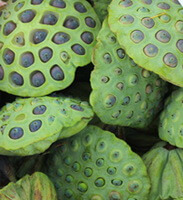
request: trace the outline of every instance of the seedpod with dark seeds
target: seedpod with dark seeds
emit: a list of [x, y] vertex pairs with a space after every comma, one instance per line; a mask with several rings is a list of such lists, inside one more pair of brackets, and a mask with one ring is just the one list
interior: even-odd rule
[[153, 147], [150, 151], [145, 154], [144, 153], [143, 159], [145, 164], [147, 168], [148, 174], [150, 178], [151, 182], [151, 187], [149, 196], [148, 200], [170, 200], [168, 199], [177, 200], [182, 200], [183, 198], [183, 168], [182, 164], [183, 160], [183, 149], [180, 149], [165, 142], [160, 142], [153, 146]]
[[95, 67], [91, 74], [90, 82], [91, 82], [92, 91], [90, 97], [90, 102], [96, 114], [104, 123], [114, 125], [127, 126], [137, 128], [146, 128], [152, 121], [161, 108], [164, 95], [167, 91], [166, 82], [162, 80], [159, 76], [138, 66], [126, 53], [120, 46], [114, 34], [110, 30], [106, 19], [105, 20], [97, 38], [97, 43], [93, 51], [92, 62], [94, 63]]
[[183, 87], [183, 70], [182, 72], [183, 62], [183, 9], [178, 0], [168, 0], [164, 1], [160, 0], [113, 0], [109, 6], [109, 16], [108, 20], [111, 30], [115, 33], [120, 44], [124, 48], [127, 53], [137, 64], [146, 69], [154, 72], [159, 75], [165, 80], [173, 84]]
[[32, 175], [31, 176], [27, 175], [15, 183], [9, 183], [7, 186], [0, 190], [0, 199], [3, 200], [42, 200], [40, 199], [47, 200], [57, 200], [57, 196], [55, 190], [55, 189], [52, 183], [46, 175], [40, 172], [37, 172]]
[[83, 102], [71, 98], [55, 97], [41, 97], [39, 98], [18, 99], [12, 103], [7, 104], [1, 109], [0, 114], [0, 133], [1, 131], [0, 140], [0, 154], [5, 155], [14, 155], [23, 156], [37, 154], [45, 151], [51, 144], [57, 140], [62, 138], [69, 137], [83, 129], [92, 118], [93, 116], [93, 112], [87, 102]]
[[84, 200], [88, 199], [93, 200], [118, 200], [125, 199], [123, 200], [136, 199], [147, 200], [150, 186], [145, 166], [139, 156], [131, 151], [130, 147], [123, 141], [115, 137], [113, 133], [103, 130], [95, 126], [87, 126], [84, 130], [72, 137], [60, 141], [50, 153], [48, 156], [47, 162], [45, 166], [45, 172], [54, 183], [58, 195], [58, 199], [63, 199]]
[[89, 3], [84, 0], [34, 0], [24, 1], [20, 0], [14, 1], [9, 0], [0, 17], [0, 89], [9, 93], [20, 96], [43, 96], [52, 92], [55, 91], [61, 90], [69, 86], [74, 80], [76, 68], [79, 66], [84, 66], [91, 62], [91, 52], [96, 42], [96, 37], [100, 28], [100, 22], [95, 12]]

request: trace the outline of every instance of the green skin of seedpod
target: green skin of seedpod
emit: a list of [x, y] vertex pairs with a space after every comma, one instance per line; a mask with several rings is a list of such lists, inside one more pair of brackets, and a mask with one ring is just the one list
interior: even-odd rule
[[110, 30], [106, 19], [105, 20], [97, 38], [97, 43], [93, 51], [92, 62], [94, 63], [95, 67], [91, 74], [90, 82], [91, 82], [92, 91], [90, 97], [90, 102], [95, 112], [104, 123], [114, 125], [127, 126], [137, 128], [146, 128], [152, 121], [161, 108], [161, 102], [167, 90], [166, 82], [159, 78], [159, 76], [140, 67], [134, 63], [120, 46], [114, 34]]
[[159, 137], [163, 140], [168, 142], [171, 144], [180, 148], [183, 148], [183, 101], [183, 88], [179, 88], [173, 92], [172, 93], [167, 99], [165, 103], [164, 109], [160, 115], [159, 132]]
[[148, 174], [150, 178], [151, 182], [151, 187], [150, 191], [149, 200], [182, 200], [183, 198], [183, 170], [182, 166], [183, 158], [183, 150], [172, 146], [169, 144], [165, 142], [159, 142], [148, 152], [143, 156], [143, 160], [147, 168]]
[[[75, 71], [78, 66], [84, 66], [91, 62], [91, 53], [96, 41], [96, 37], [101, 26], [100, 22], [94, 10], [88, 2], [84, 0], [66, 0], [66, 8], [59, 8], [51, 5], [51, 0], [44, 1], [40, 4], [36, 5], [31, 4], [31, 0], [22, 2], [21, 0], [17, 0], [13, 4], [11, 0], [7, 2], [8, 5], [4, 8], [0, 20], [1, 29], [0, 32], [0, 89], [9, 93], [20, 96], [29, 97], [43, 96], [55, 91], [67, 88], [73, 81], [75, 76]], [[38, 31], [43, 31], [48, 34], [43, 41], [37, 44], [33, 41], [34, 34]], [[21, 17], [26, 10], [33, 12], [35, 15], [31, 22], [22, 22]], [[52, 52], [52, 57], [45, 61], [40, 58], [40, 53], [44, 48], [49, 48]], [[25, 67], [22, 63], [22, 59], [25, 53], [32, 53], [33, 60], [30, 65]], [[44, 17], [49, 14], [55, 16], [57, 20], [56, 24], [50, 25], [44, 24]], [[36, 72], [41, 72], [42, 76], [41, 81], [38, 85], [34, 84], [32, 80]], [[7, 50], [11, 50], [14, 54], [14, 57], [9, 64], [6, 62], [5, 57]], [[15, 29], [10, 33], [5, 33], [5, 28], [8, 23], [14, 23]], [[54, 42], [54, 38], [57, 33], [65, 33], [61, 37], [61, 44]], [[14, 72], [18, 73], [23, 79], [18, 83], [12, 79]], [[58, 66], [62, 72], [54, 72], [56, 77], [53, 77], [52, 70], [53, 66]], [[69, 24], [75, 26], [72, 28], [68, 28]], [[84, 8], [79, 12], [81, 4]], [[81, 45], [77, 49], [75, 45]], [[91, 35], [87, 36], [86, 37], [86, 33]]]
[[122, 140], [118, 139], [113, 133], [103, 130], [95, 126], [88, 126], [77, 134], [67, 139], [62, 140], [52, 149], [48, 155], [47, 161], [45, 165], [45, 172], [54, 183], [58, 196], [58, 200], [64, 199], [77, 200], [119, 200], [123, 199], [124, 200], [139, 199], [148, 200], [148, 196], [150, 185], [146, 170], [141, 158], [138, 155], [131, 151], [130, 147]]
[[[71, 98], [55, 97], [40, 97], [38, 98], [18, 99], [14, 102], [10, 104], [5, 105], [0, 112], [0, 119], [1, 117], [0, 125], [1, 129], [0, 144], [0, 154], [5, 155], [13, 155], [24, 156], [36, 154], [44, 152], [52, 143], [59, 139], [69, 137], [78, 132], [82, 130], [93, 117], [93, 112], [91, 108], [87, 102], [83, 102]], [[13, 133], [13, 139], [11, 135], [11, 130], [18, 127], [21, 128], [23, 133]], [[44, 112], [40, 114], [35, 114], [34, 110], [41, 107], [40, 106], [45, 107]], [[31, 130], [31, 124], [35, 122], [40, 122], [36, 125], [33, 124], [34, 129]]]
[[124, 1], [122, 0], [113, 0], [108, 8], [109, 16], [108, 21], [111, 29], [117, 36], [118, 40], [120, 44], [125, 50], [130, 57], [139, 65], [146, 69], [154, 72], [159, 75], [165, 80], [169, 82], [178, 86], [183, 87], [183, 73], [182, 69], [183, 57], [183, 36], [182, 38], [183, 30], [183, 11], [181, 6], [178, 0], [131, 0]]
[[42, 200], [40, 199], [47, 200], [57, 200], [55, 189], [52, 183], [46, 175], [40, 172], [37, 172], [32, 175], [31, 176], [27, 175], [15, 183], [12, 182], [10, 183], [2, 189], [0, 191], [0, 199], [3, 200]]
[[110, 5], [111, 0], [91, 0], [94, 5], [93, 6], [93, 7], [99, 18], [101, 22], [104, 20], [108, 13], [107, 10], [109, 3]]

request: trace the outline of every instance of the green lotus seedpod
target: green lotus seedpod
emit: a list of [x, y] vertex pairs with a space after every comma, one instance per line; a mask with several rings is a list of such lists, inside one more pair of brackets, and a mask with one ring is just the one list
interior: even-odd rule
[[57, 200], [55, 189], [52, 183], [46, 175], [40, 172], [36, 172], [31, 176], [27, 175], [15, 183], [12, 182], [7, 185], [7, 186], [0, 190], [0, 199], [3, 200]]
[[137, 64], [146, 69], [154, 72], [159, 75], [165, 80], [176, 85], [183, 87], [183, 73], [182, 69], [183, 57], [183, 10], [178, 0], [113, 0], [109, 6], [109, 18], [108, 18], [111, 30], [116, 34], [119, 42], [122, 47], [124, 47], [127, 53]]
[[45, 166], [47, 172], [46, 173], [53, 182], [55, 186], [59, 200], [63, 199], [82, 200], [130, 200], [139, 199], [144, 200], [148, 199], [149, 188], [150, 186], [145, 166], [139, 156], [131, 151], [130, 147], [123, 141], [117, 138], [111, 132], [105, 131], [95, 126], [87, 126], [85, 129], [71, 138], [62, 140], [60, 145], [48, 155], [47, 163]]
[[101, 22], [104, 20], [108, 13], [107, 9], [109, 4], [110, 4], [111, 0], [89, 0], [87, 1], [91, 1], [91, 2], [93, 5], [93, 7], [99, 18]]
[[182, 168], [183, 168], [182, 164], [183, 160], [183, 149], [180, 149], [173, 146], [165, 142], [158, 142], [148, 153], [144, 154], [143, 159], [148, 171], [149, 176], [151, 181], [151, 188], [149, 198], [149, 200], [182, 200], [183, 198], [183, 172]]
[[110, 30], [106, 20], [105, 20], [97, 38], [98, 42], [93, 51], [93, 62], [95, 67], [91, 74], [90, 83], [91, 81], [92, 92], [90, 96], [90, 102], [95, 112], [104, 123], [115, 125], [126, 126], [137, 128], [146, 128], [151, 122], [161, 107], [161, 102], [166, 91], [166, 83], [155, 74], [139, 67], [134, 62], [125, 52], [120, 46], [114, 34]]
[[0, 33], [0, 89], [9, 93], [20, 96], [42, 96], [67, 87], [72, 83], [75, 75], [75, 71], [78, 66], [83, 66], [87, 64], [91, 61], [91, 52], [95, 44], [96, 36], [100, 28], [100, 22], [95, 12], [89, 3], [84, 0], [30, 0], [26, 1], [18, 0], [13, 2], [9, 0], [7, 6], [2, 12], [0, 19], [0, 24], [1, 28]]
[[163, 140], [168, 142], [173, 145], [178, 147], [183, 148], [183, 104], [182, 106], [183, 100], [183, 88], [179, 88], [181, 89], [176, 90], [170, 95], [166, 101], [164, 109], [161, 114], [160, 116], [159, 131], [159, 137]]
[[43, 152], [54, 142], [59, 139], [69, 137], [73, 135], [82, 130], [93, 117], [93, 112], [87, 102], [83, 102], [73, 99], [69, 98], [43, 97], [38, 98], [18, 99], [15, 102], [7, 104], [1, 109], [0, 114], [0, 133], [1, 131], [0, 140], [0, 154], [5, 155], [14, 155], [23, 156], [37, 154]]

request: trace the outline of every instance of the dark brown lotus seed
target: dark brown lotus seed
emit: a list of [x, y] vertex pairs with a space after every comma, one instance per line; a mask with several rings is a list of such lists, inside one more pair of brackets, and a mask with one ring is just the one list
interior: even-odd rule
[[31, 0], [31, 4], [36, 5], [38, 5], [42, 3], [44, 1], [42, 0]]
[[34, 72], [31, 77], [31, 82], [33, 86], [38, 87], [39, 87], [44, 84], [45, 80], [45, 78], [43, 74], [41, 72], [37, 71], [38, 72]]
[[94, 19], [90, 17], [86, 17], [88, 18], [85, 18], [85, 21], [86, 25], [92, 28], [94, 28], [96, 25], [96, 23]]
[[4, 71], [1, 65], [0, 66], [0, 80], [3, 80], [4, 76]]
[[117, 54], [120, 59], [123, 59], [125, 56], [125, 51], [124, 50], [120, 48], [120, 49], [117, 50]]
[[57, 44], [61, 44], [65, 43], [70, 40], [70, 37], [67, 33], [61, 32], [57, 33], [56, 33], [53, 38], [52, 41]]
[[120, 22], [123, 24], [132, 24], [134, 22], [134, 18], [130, 15], [124, 15], [120, 18]]
[[8, 35], [16, 29], [16, 24], [13, 22], [9, 22], [5, 24], [3, 32], [5, 36], [6, 35], [7, 36]]
[[160, 41], [161, 42], [166, 43], [170, 41], [171, 37], [171, 36], [168, 32], [164, 30], [161, 30], [157, 32], [156, 35], [156, 39]]
[[170, 5], [166, 3], [162, 2], [157, 5], [159, 8], [167, 10], [170, 9]]
[[180, 40], [179, 39], [176, 45], [179, 50], [183, 53], [183, 39]]
[[44, 48], [41, 50], [40, 50], [39, 54], [41, 61], [46, 62], [47, 62], [51, 59], [53, 54], [52, 49], [51, 49], [47, 47], [45, 48]]
[[155, 24], [154, 20], [150, 18], [146, 17], [147, 18], [143, 18], [141, 22], [146, 28], [152, 28]]
[[36, 31], [34, 34], [33, 38], [33, 42], [36, 44], [40, 43], [44, 41], [47, 35], [48, 34], [44, 31]]
[[80, 111], [84, 111], [84, 110], [81, 106], [77, 105], [74, 105], [74, 104], [70, 106], [73, 110]]
[[128, 7], [132, 5], [134, 3], [130, 0], [123, 0], [118, 4], [123, 7]]
[[72, 46], [72, 50], [77, 54], [80, 55], [84, 55], [85, 53], [85, 49], [81, 46], [82, 45], [76, 44]]
[[36, 120], [32, 122], [31, 122], [29, 126], [29, 128], [31, 132], [35, 132], [40, 129], [42, 125], [42, 121], [40, 120]]
[[63, 26], [70, 29], [75, 29], [79, 27], [79, 22], [77, 18], [73, 17], [69, 17], [64, 21]]
[[176, 56], [171, 53], [167, 53], [164, 57], [163, 60], [166, 65], [173, 68], [177, 66], [178, 61], [176, 57]]
[[33, 111], [33, 114], [38, 115], [44, 114], [47, 108], [45, 107], [47, 106], [41, 105], [36, 107], [35, 107]]
[[64, 78], [64, 73], [62, 69], [57, 65], [56, 65], [54, 66], [53, 66], [50, 72], [51, 75], [54, 80], [59, 81], [63, 80]]
[[82, 13], [88, 12], [87, 11], [85, 7], [82, 3], [78, 2], [74, 4], [75, 9], [79, 12]]
[[83, 34], [82, 32], [81, 39], [87, 44], [91, 44], [93, 42], [94, 38], [93, 39], [93, 34], [89, 32], [84, 32]]
[[16, 128], [12, 128], [9, 133], [9, 137], [12, 139], [18, 139], [22, 137], [24, 133], [23, 129], [19, 127], [14, 127]]
[[48, 14], [44, 16], [42, 20], [43, 25], [44, 24], [51, 25], [55, 25], [56, 24], [58, 20], [56, 16], [52, 14]]
[[149, 44], [144, 48], [144, 52], [147, 56], [152, 57], [156, 56], [158, 52], [158, 48], [154, 45], [153, 44]]
[[141, 42], [144, 38], [144, 36], [143, 32], [139, 30], [136, 30], [132, 32], [131, 35], [131, 40], [136, 43], [137, 43]]
[[147, 4], [148, 4], [148, 5], [152, 3], [152, 0], [140, 0], [143, 2], [141, 3]]
[[32, 21], [35, 16], [35, 13], [31, 10], [27, 10], [25, 11], [21, 14], [20, 19], [23, 23], [27, 23]]
[[66, 7], [66, 3], [62, 0], [52, 0], [51, 4], [49, 5], [51, 5], [58, 8], [65, 8]]
[[23, 67], [27, 67], [31, 66], [34, 62], [34, 57], [32, 53], [30, 52], [28, 52], [24, 54], [21, 59], [21, 64]]
[[13, 63], [15, 56], [14, 52], [9, 49], [7, 50], [5, 50], [4, 57], [4, 61], [7, 62], [5, 63], [9, 65]]
[[24, 82], [23, 78], [19, 73], [15, 72], [14, 71], [11, 75], [12, 82], [16, 85], [21, 86], [22, 86]]

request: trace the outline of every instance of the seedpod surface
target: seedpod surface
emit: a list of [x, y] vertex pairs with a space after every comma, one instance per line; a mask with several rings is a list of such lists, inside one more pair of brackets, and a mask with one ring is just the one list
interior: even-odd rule
[[168, 0], [164, 1], [160, 0], [113, 0], [109, 6], [109, 17], [108, 19], [111, 30], [116, 34], [119, 42], [122, 47], [124, 47], [128, 55], [138, 64], [142, 67], [146, 69], [154, 72], [158, 74], [165, 80], [176, 85], [183, 87], [183, 69], [182, 71], [183, 63], [183, 9], [178, 0]]
[[141, 158], [137, 154], [133, 153], [128, 145], [123, 141], [117, 138], [111, 132], [105, 131], [95, 126], [87, 126], [84, 130], [68, 139], [64, 139], [57, 144], [55, 149], [48, 155], [47, 163], [45, 166], [45, 172], [53, 182], [56, 188], [58, 199], [86, 200], [129, 200], [133, 199], [140, 200], [148, 200], [148, 196], [150, 185], [146, 170]]
[[10, 182], [7, 186], [0, 190], [0, 199], [3, 200], [49, 200], [57, 200], [55, 189], [52, 183], [46, 175], [40, 172], [37, 172], [32, 175], [31, 176], [27, 175], [15, 183]]
[[183, 175], [182, 165], [183, 159], [183, 149], [177, 148], [165, 142], [160, 142], [153, 146], [151, 150], [144, 154], [143, 159], [144, 162], [147, 168], [148, 174], [150, 178], [151, 183], [151, 187], [149, 196], [148, 200], [182, 200], [183, 198], [183, 183], [182, 179]]
[[57, 140], [62, 138], [69, 137], [83, 129], [92, 118], [93, 116], [93, 112], [87, 102], [83, 102], [74, 99], [61, 97], [41, 97], [39, 98], [17, 99], [16, 101], [10, 104], [6, 104], [0, 111], [0, 133], [1, 131], [0, 140], [0, 154], [5, 155], [14, 155], [23, 156], [37, 154], [45, 151], [51, 144]]
[[97, 43], [93, 50], [92, 61], [94, 63], [95, 67], [91, 74], [90, 82], [91, 82], [92, 91], [90, 97], [90, 102], [94, 110], [98, 116], [104, 123], [123, 126], [128, 126], [138, 128], [146, 128], [151, 122], [161, 108], [164, 95], [167, 90], [166, 82], [162, 80], [159, 76], [140, 67], [132, 60], [120, 46], [114, 34], [110, 30], [106, 19], [105, 20], [97, 38]]
[[91, 52], [95, 42], [96, 36], [100, 28], [100, 22], [96, 14], [90, 4], [84, 0], [64, 0], [60, 1], [54, 0], [35, 1], [31, 0], [24, 1], [20, 0], [14, 1], [9, 0], [5, 9], [3, 9], [0, 19], [0, 89], [12, 94], [22, 96], [42, 96], [67, 87], [72, 83], [75, 75], [75, 71], [78, 66], [83, 66], [87, 64], [91, 61]]
[[176, 146], [180, 148], [183, 148], [183, 88], [181, 88], [179, 89], [174, 91], [167, 99], [165, 104], [164, 109], [160, 115], [159, 132], [159, 137], [163, 140], [168, 142], [172, 145]]

